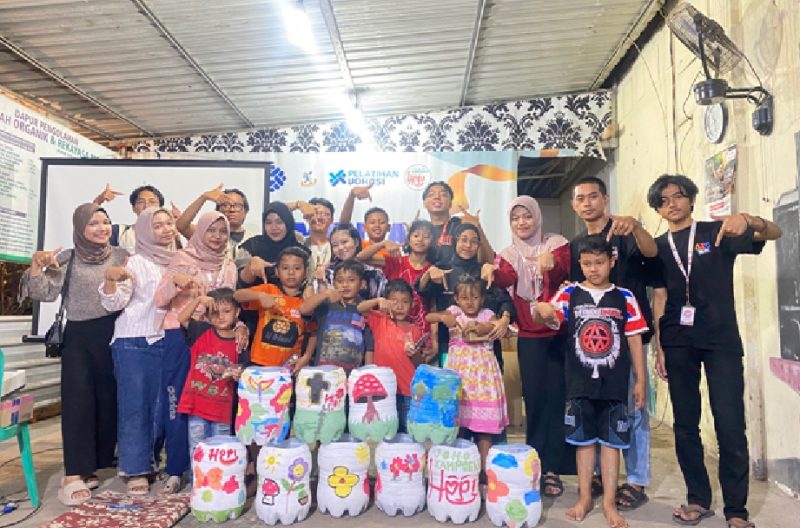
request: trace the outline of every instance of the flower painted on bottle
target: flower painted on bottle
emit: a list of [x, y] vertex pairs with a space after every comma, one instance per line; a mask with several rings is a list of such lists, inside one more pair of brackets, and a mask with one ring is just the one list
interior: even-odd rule
[[238, 404], [237, 413], [235, 423], [237, 429], [245, 424], [249, 419], [251, 415], [250, 404], [248, 399], [240, 398]]
[[280, 412], [284, 410], [289, 403], [291, 399], [292, 393], [292, 387], [291, 383], [282, 385], [275, 397], [270, 400], [270, 404], [276, 412]]
[[349, 496], [354, 486], [359, 482], [360, 478], [356, 475], [349, 472], [348, 468], [341, 466], [334, 466], [333, 474], [328, 477], [328, 485], [333, 488], [337, 497], [344, 498]]
[[288, 478], [294, 482], [298, 482], [303, 479], [306, 474], [308, 470], [308, 464], [304, 459], [297, 457], [292, 463], [289, 468], [288, 473]]
[[524, 463], [524, 467], [525, 475], [531, 479], [536, 484], [539, 480], [540, 469], [541, 465], [540, 460], [536, 451], [532, 449], [528, 454], [526, 458]]
[[280, 463], [281, 457], [280, 453], [276, 452], [272, 452], [264, 458], [264, 467], [267, 473], [271, 473], [275, 471]]
[[487, 501], [493, 503], [497, 502], [499, 498], [509, 495], [509, 488], [505, 483], [498, 481], [496, 473], [490, 469], [486, 469], [487, 481]]
[[364, 444], [355, 449], [355, 454], [356, 460], [361, 464], [367, 464], [370, 459], [370, 450], [368, 445]]

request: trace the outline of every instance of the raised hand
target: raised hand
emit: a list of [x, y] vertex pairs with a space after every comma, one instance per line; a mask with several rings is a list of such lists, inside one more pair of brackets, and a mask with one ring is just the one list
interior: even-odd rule
[[487, 283], [487, 289], [490, 289], [494, 280], [494, 272], [499, 268], [496, 265], [489, 263], [482, 264], [480, 278]]
[[265, 284], [268, 282], [266, 274], [266, 269], [274, 267], [274, 263], [268, 262], [257, 256], [253, 256], [248, 264], [248, 270], [251, 275], [260, 278]]
[[106, 269], [105, 274], [105, 280], [112, 282], [121, 282], [132, 278], [126, 267], [126, 264], [119, 266], [112, 266]]
[[555, 267], [555, 262], [553, 254], [549, 251], [545, 251], [535, 257], [539, 273], [542, 274], [547, 272], [551, 270]]
[[475, 214], [469, 212], [464, 205], [460, 205], [459, 209], [462, 214], [461, 219], [462, 223], [476, 226], [480, 226], [480, 217], [479, 219], [480, 210], [477, 210]]
[[448, 311], [440, 312], [440, 322], [449, 328], [453, 328], [459, 325], [456, 316], [452, 313]]
[[327, 291], [327, 298], [330, 303], [338, 303], [342, 302], [342, 293], [336, 289], [332, 288]]
[[487, 340], [493, 341], [494, 340], [501, 339], [508, 336], [509, 332], [509, 321], [505, 318], [501, 318], [490, 322], [492, 326], [491, 330], [487, 333]]
[[307, 220], [309, 220], [316, 215], [317, 210], [316, 207], [304, 201], [298, 201], [295, 205], [298, 210], [300, 211], [302, 216]]
[[[421, 211], [422, 210], [418, 208], [418, 209], [412, 222], [416, 221], [420, 219]], [[405, 228], [406, 233], [410, 232], [411, 223], [408, 222], [404, 222], [403, 224]]]
[[428, 271], [430, 280], [435, 283], [442, 285], [445, 290], [449, 290], [446, 278], [447, 275], [453, 271], [451, 270], [443, 270], [435, 266], [431, 266]]
[[180, 217], [182, 213], [182, 212], [172, 201], [170, 202], [171, 208], [171, 213], [174, 219], [176, 219]]
[[742, 235], [747, 230], [748, 226], [747, 218], [742, 214], [734, 214], [736, 215], [722, 216], [712, 216], [712, 220], [717, 220], [723, 222], [715, 242], [715, 246], [719, 247], [724, 236], [725, 237], [736, 237]]
[[187, 273], [175, 273], [172, 278], [174, 285], [180, 289], [186, 289], [190, 287], [194, 282], [194, 276]]
[[37, 251], [32, 256], [31, 263], [31, 267], [38, 270], [42, 268], [49, 267], [58, 268], [57, 255], [64, 249], [60, 247], [51, 251]]
[[356, 186], [351, 189], [350, 194], [355, 198], [359, 200], [370, 199], [368, 200], [372, 201], [372, 199], [370, 191], [374, 184], [371, 184], [367, 186]]
[[322, 265], [318, 265], [314, 271], [313, 278], [321, 282], [326, 282], [327, 278], [326, 279], [326, 274], [329, 264], [325, 263], [327, 264]]
[[97, 205], [101, 205], [106, 202], [110, 202], [118, 196], [124, 195], [122, 194], [124, 193], [112, 190], [109, 183], [107, 183], [104, 189], [92, 202]]
[[613, 236], [626, 236], [632, 233], [641, 224], [635, 218], [628, 216], [620, 216], [608, 215], [608, 218], [612, 221], [607, 237], [607, 241], [610, 241]]
[[212, 201], [219, 205], [226, 203], [230, 200], [223, 191], [224, 187], [224, 183], [220, 183], [216, 188], [210, 190], [203, 193], [203, 197], [208, 201]]
[[390, 240], [386, 240], [382, 243], [384, 243], [384, 248], [390, 256], [391, 255], [396, 256], [400, 254], [402, 249], [403, 245]]

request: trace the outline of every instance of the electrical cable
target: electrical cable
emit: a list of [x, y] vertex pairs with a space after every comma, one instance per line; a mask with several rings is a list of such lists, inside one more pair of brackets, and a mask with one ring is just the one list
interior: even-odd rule
[[44, 502], [40, 502], [39, 506], [32, 510], [26, 515], [20, 519], [10, 523], [0, 525], [0, 528], [9, 528], [20, 524], [26, 521], [32, 517], [41, 510], [43, 503]]
[[[28, 513], [22, 518], [10, 523], [4, 524], [0, 524], [0, 528], [10, 528], [18, 525], [28, 520], [41, 510], [41, 509], [45, 501], [41, 500], [39, 505]], [[61, 447], [53, 447], [34, 452], [31, 455], [35, 455], [53, 451], [60, 451], [64, 449]], [[4, 467], [10, 463], [21, 459], [21, 456], [17, 456], [0, 463], [0, 468]], [[30, 502], [30, 497], [28, 496], [18, 499], [13, 499], [12, 501], [17, 503], [26, 502]], [[8, 495], [14, 495], [18, 493], [22, 493], [25, 489], [20, 491], [11, 493]], [[10, 499], [7, 495], [4, 499]]]

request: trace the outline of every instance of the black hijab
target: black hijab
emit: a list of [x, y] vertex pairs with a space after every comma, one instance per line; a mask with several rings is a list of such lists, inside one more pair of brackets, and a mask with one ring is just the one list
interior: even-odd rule
[[274, 213], [283, 221], [286, 226], [286, 234], [281, 240], [275, 241], [270, 238], [266, 233], [252, 237], [240, 245], [240, 248], [244, 249], [252, 256], [257, 256], [270, 263], [275, 263], [279, 254], [284, 248], [297, 246], [302, 247], [296, 236], [294, 219], [288, 207], [282, 202], [272, 202], [265, 208], [262, 219], [262, 230], [267, 217], [270, 213]]
[[453, 252], [445, 258], [447, 259], [437, 263], [437, 268], [453, 270], [447, 276], [447, 282], [452, 292], [462, 276], [467, 275], [480, 278], [481, 272], [481, 265], [478, 260], [477, 255], [469, 259], [465, 259], [459, 256], [455, 250], [458, 238], [466, 231], [471, 230], [477, 235], [480, 241], [480, 232], [474, 225], [468, 224], [460, 224], [454, 231], [452, 237], [452, 242]]

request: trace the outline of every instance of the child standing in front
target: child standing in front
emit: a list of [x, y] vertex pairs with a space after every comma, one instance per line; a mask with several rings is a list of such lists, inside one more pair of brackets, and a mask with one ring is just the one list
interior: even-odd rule
[[[233, 296], [233, 289], [221, 288], [210, 292], [205, 296], [198, 296], [188, 303], [178, 315], [178, 320], [186, 332], [191, 355], [190, 368], [177, 411], [188, 415], [189, 453], [190, 457], [198, 443], [210, 436], [231, 434], [230, 423], [235, 385], [241, 371], [238, 365], [238, 355], [234, 329], [238, 320], [239, 306]], [[192, 315], [201, 303], [206, 308], [209, 322], [193, 319]]]
[[241, 303], [244, 310], [254, 310], [258, 312], [258, 321], [251, 345], [251, 360], [254, 364], [262, 366], [284, 366], [293, 372], [298, 370], [309, 363], [314, 346], [315, 339], [310, 333], [308, 318], [301, 315], [300, 309], [303, 302], [302, 291], [307, 272], [306, 268], [308, 253], [305, 248], [290, 247], [284, 249], [278, 254], [275, 265], [275, 275], [280, 285], [263, 284], [235, 291], [235, 299]]
[[372, 350], [372, 333], [366, 324], [366, 318], [358, 312], [359, 293], [364, 287], [364, 266], [354, 260], [345, 260], [335, 267], [333, 273], [333, 288], [320, 291], [305, 300], [300, 307], [300, 312], [305, 316], [314, 316], [318, 326], [316, 349], [313, 365], [331, 365], [343, 368], [348, 375], [352, 369], [362, 365], [366, 350]]
[[358, 306], [359, 313], [367, 313], [367, 323], [373, 335], [374, 347], [366, 351], [365, 363], [392, 368], [397, 381], [397, 403], [399, 432], [406, 432], [406, 420], [411, 400], [411, 382], [417, 365], [422, 364], [425, 354], [421, 346], [428, 336], [409, 320], [413, 299], [411, 286], [401, 278], [388, 282], [386, 289], [386, 298], [378, 298], [361, 302]]
[[565, 360], [567, 399], [564, 423], [567, 442], [577, 446], [577, 461], [579, 501], [566, 512], [567, 519], [581, 522], [593, 506], [591, 484], [595, 463], [596, 444], [600, 444], [600, 460], [603, 489], [603, 511], [610, 528], [624, 528], [629, 526], [616, 508], [616, 499], [620, 450], [629, 447], [629, 428], [627, 406], [631, 362], [635, 371], [634, 401], [638, 410], [645, 404], [645, 359], [640, 335], [649, 330], [632, 292], [609, 283], [609, 275], [615, 261], [610, 244], [600, 234], [585, 237], [577, 246], [579, 262], [586, 281], [563, 286], [549, 303], [541, 302], [532, 306], [532, 314], [536, 320], [555, 328], [566, 322], [568, 326], [568, 341], [572, 346]]
[[486, 339], [494, 328], [497, 317], [491, 310], [483, 308], [485, 282], [465, 273], [454, 287], [454, 305], [441, 312], [429, 313], [426, 318], [429, 323], [442, 323], [450, 329], [450, 336], [447, 359], [444, 367], [457, 372], [462, 379], [462, 392], [459, 404], [459, 422], [461, 427], [476, 434], [481, 458], [482, 480], [485, 480], [485, 458], [492, 444], [492, 435], [503, 433], [508, 421], [505, 393], [501, 371], [493, 350], [493, 340]]

